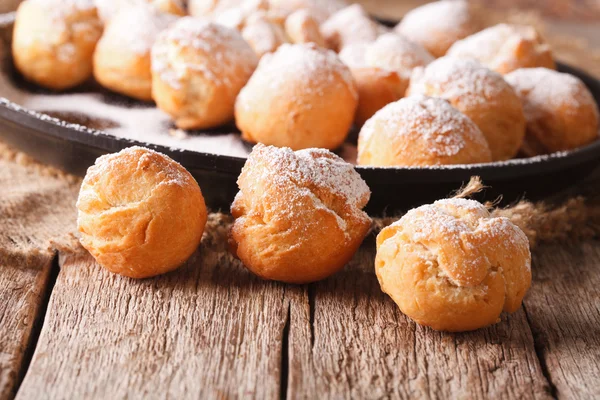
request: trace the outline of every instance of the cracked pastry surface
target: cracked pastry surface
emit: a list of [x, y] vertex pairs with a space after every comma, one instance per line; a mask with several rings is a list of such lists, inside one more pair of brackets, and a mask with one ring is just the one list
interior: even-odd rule
[[187, 260], [199, 245], [207, 218], [207, 211], [201, 191], [197, 183], [187, 170], [165, 155], [139, 147], [132, 147], [117, 153], [100, 157], [87, 172], [81, 187], [77, 203], [78, 213], [78, 229], [81, 235], [80, 242], [103, 267], [114, 273], [133, 278], [146, 278], [174, 270]]
[[440, 201], [411, 210], [397, 222], [381, 231], [377, 238], [376, 273], [383, 291], [388, 294], [405, 314], [420, 324], [444, 331], [466, 331], [480, 328], [496, 323], [502, 311], [511, 313], [517, 310], [531, 284], [531, 258], [528, 239], [522, 231], [506, 218], [492, 218], [486, 208], [476, 201], [461, 199], [449, 199]]
[[599, 115], [598, 106], [590, 91], [580, 79], [572, 75], [544, 68], [529, 68], [516, 70], [505, 76], [506, 81], [515, 89], [523, 104], [527, 123], [527, 131], [522, 148], [523, 153], [528, 156], [532, 156], [577, 148], [588, 144], [598, 139], [599, 131]]
[[12, 44], [13, 59], [16, 67], [26, 79], [46, 88], [54, 90], [66, 90], [82, 83], [92, 76], [92, 63], [94, 50], [102, 32], [102, 24], [97, 14], [97, 10], [92, 0], [28, 0], [21, 3], [16, 13]]
[[525, 118], [521, 101], [511, 86], [504, 80], [503, 76], [487, 68], [475, 60], [469, 59], [460, 59], [447, 56], [438, 59], [423, 68], [416, 68], [411, 78], [407, 92], [407, 96], [418, 94], [445, 99], [453, 106], [472, 120], [479, 128], [488, 142], [492, 155], [493, 161], [500, 161], [512, 158], [517, 154], [522, 144], [525, 133]]
[[152, 65], [152, 95], [158, 107], [170, 115], [180, 129], [199, 129], [216, 127], [233, 119], [235, 99], [252, 74], [258, 62], [258, 58], [250, 46], [237, 31], [205, 20], [185, 16], [160, 34], [152, 49], [151, 55]]
[[475, 7], [466, 0], [441, 0], [418, 7], [410, 11], [403, 17], [401, 22], [396, 26], [395, 30], [410, 40], [420, 44], [436, 57], [440, 57], [446, 54], [451, 45], [457, 41], [475, 33], [483, 28], [483, 23]]
[[323, 279], [339, 270], [348, 263], [362, 242], [370, 228], [371, 220], [362, 209], [369, 200], [370, 190], [352, 166], [334, 154], [324, 149], [308, 149], [295, 152], [288, 148], [279, 148], [258, 144], [254, 148], [247, 161], [238, 180], [239, 191], [230, 209], [235, 219], [230, 235], [232, 252], [240, 258], [248, 269], [262, 278], [292, 283], [306, 283]]
[[438, 165], [484, 163], [491, 161], [491, 154], [487, 141], [475, 123], [444, 100], [420, 95], [416, 95], [401, 99], [384, 107], [365, 123], [359, 134], [358, 143], [358, 156], [357, 161], [359, 165], [384, 166], [433, 166]]
[[556, 69], [551, 48], [533, 27], [525, 25], [505, 24], [503, 23], [490, 27], [457, 42], [448, 50], [447, 55], [459, 58], [469, 58], [477, 60], [489, 68], [501, 74], [506, 74], [520, 68], [528, 68], [543, 67], [551, 69]]
[[152, 6], [144, 3], [133, 6], [122, 7], [115, 17], [110, 20], [96, 48], [94, 55], [94, 76], [101, 85], [116, 92], [145, 101], [152, 101], [152, 84], [150, 51], [159, 33], [165, 29], [176, 20], [175, 16], [161, 12]]
[[258, 67], [237, 98], [235, 106], [235, 119], [244, 139], [250, 142], [291, 148], [295, 150], [313, 147], [335, 149], [343, 143], [351, 127], [358, 100], [355, 84], [350, 71], [332, 50], [320, 48], [312, 43], [307, 44], [283, 44], [273, 53], [267, 54], [261, 59]]

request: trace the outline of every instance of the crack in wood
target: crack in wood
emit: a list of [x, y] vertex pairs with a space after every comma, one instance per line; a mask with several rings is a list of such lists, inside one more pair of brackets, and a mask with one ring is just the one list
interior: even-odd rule
[[[291, 310], [292, 304], [288, 300], [286, 317], [282, 333], [281, 350], [281, 363], [280, 367], [281, 371], [280, 384], [280, 399], [287, 399], [288, 394], [289, 364], [289, 340], [291, 320]], [[284, 302], [285, 300], [286, 290], [284, 286], [283, 296]]]
[[536, 356], [540, 365], [541, 371], [547, 383], [547, 386], [549, 393], [547, 393], [555, 399], [559, 398], [558, 397], [558, 391], [556, 387], [551, 378], [550, 372], [544, 356], [544, 350], [541, 344], [539, 339], [539, 335], [534, 331], [528, 310], [523, 302], [522, 306], [527, 322], [531, 331], [534, 344], [534, 348]]
[[50, 266], [50, 270], [48, 279], [42, 293], [38, 311], [35, 316], [28, 342], [25, 348], [21, 366], [14, 387], [14, 393], [16, 396], [28, 370], [40, 336], [43, 327], [50, 298], [56, 282], [60, 268], [58, 253], [56, 253], [52, 259]]

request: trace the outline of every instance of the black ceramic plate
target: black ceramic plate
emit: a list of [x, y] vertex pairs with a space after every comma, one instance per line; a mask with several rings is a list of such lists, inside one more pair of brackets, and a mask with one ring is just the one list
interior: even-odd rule
[[[556, 192], [582, 180], [600, 163], [600, 140], [590, 145], [576, 150], [538, 157], [485, 164], [423, 168], [386, 168], [356, 167], [373, 192], [368, 208], [371, 214], [389, 213], [444, 197], [475, 175], [480, 176], [489, 187], [481, 196], [480, 200], [492, 200], [501, 195], [506, 203], [525, 197], [535, 200]], [[182, 150], [128, 140], [69, 123], [27, 110], [3, 98], [0, 102], [0, 140], [25, 152], [42, 162], [56, 166], [74, 174], [82, 175], [98, 156], [117, 151], [133, 145], [145, 146], [168, 155], [186, 167], [199, 182], [209, 206], [214, 209], [228, 209], [237, 191], [236, 180], [245, 161], [241, 158]], [[600, 101], [600, 81], [573, 67], [559, 64], [559, 70], [579, 76], [590, 89], [598, 103]]]

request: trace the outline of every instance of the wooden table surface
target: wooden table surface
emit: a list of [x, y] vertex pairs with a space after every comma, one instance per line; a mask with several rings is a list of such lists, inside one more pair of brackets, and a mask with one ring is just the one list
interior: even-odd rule
[[[533, 254], [533, 285], [521, 309], [490, 328], [462, 334], [439, 333], [412, 323], [381, 290], [373, 273], [374, 245], [371, 237], [343, 271], [324, 281], [310, 285], [296, 286], [263, 281], [248, 273], [239, 262], [223, 251], [225, 237], [206, 239], [194, 257], [180, 270], [159, 278], [137, 281], [113, 275], [100, 268], [89, 255], [64, 253], [0, 258], [0, 399], [120, 398], [324, 398], [474, 398], [532, 398], [589, 399], [600, 398], [600, 242], [589, 241], [575, 245], [542, 245]], [[18, 222], [23, 226], [37, 224], [52, 230], [53, 218]], [[11, 189], [10, 173], [4, 165], [2, 187]], [[377, 11], [385, 4], [395, 9], [399, 2], [378, 2]], [[14, 197], [15, 204], [30, 200]]]

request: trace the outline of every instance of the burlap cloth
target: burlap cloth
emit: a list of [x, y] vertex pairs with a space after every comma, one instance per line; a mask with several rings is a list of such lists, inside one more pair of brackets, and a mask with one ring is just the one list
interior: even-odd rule
[[[76, 240], [76, 212], [75, 205], [81, 178], [68, 175], [54, 168], [41, 165], [26, 155], [15, 151], [0, 143], [0, 263], [10, 260], [12, 264], [27, 263], [31, 258], [57, 251], [83, 251]], [[523, 202], [508, 209], [495, 210], [494, 214], [507, 216], [524, 229], [533, 245], [541, 241], [561, 240], [595, 236], [600, 230], [600, 196], [596, 195], [600, 190], [600, 174], [596, 174], [582, 184], [543, 203], [534, 204]], [[600, 51], [590, 48], [584, 39], [547, 33], [547, 37], [554, 47], [557, 58], [578, 66], [600, 79]], [[212, 214], [206, 230], [207, 239], [226, 252], [224, 244], [226, 232], [231, 219], [228, 215]], [[504, 20], [532, 23], [544, 30], [540, 17], [536, 14], [519, 12], [499, 17]], [[385, 219], [374, 220], [374, 231], [393, 221], [397, 216]], [[478, 188], [476, 183], [460, 195], [467, 195]]]

